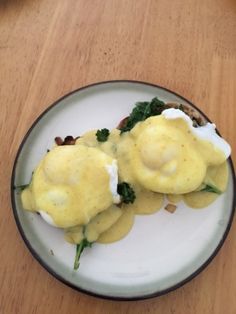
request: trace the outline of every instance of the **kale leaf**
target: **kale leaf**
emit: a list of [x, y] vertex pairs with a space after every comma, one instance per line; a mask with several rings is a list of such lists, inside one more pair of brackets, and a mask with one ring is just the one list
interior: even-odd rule
[[120, 128], [121, 133], [129, 131], [135, 126], [137, 122], [143, 121], [149, 117], [159, 115], [161, 114], [163, 110], [169, 108], [164, 102], [155, 97], [150, 102], [146, 101], [142, 102], [138, 102], [136, 103], [134, 108], [128, 118], [125, 124], [125, 125]]

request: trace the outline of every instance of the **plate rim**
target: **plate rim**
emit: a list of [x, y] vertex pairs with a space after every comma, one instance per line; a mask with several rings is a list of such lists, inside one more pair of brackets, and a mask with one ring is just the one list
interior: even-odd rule
[[[216, 248], [204, 263], [195, 271], [184, 279], [170, 287], [162, 290], [143, 295], [124, 297], [126, 296], [111, 296], [101, 293], [97, 293], [80, 287], [67, 280], [60, 275], [44, 261], [32, 246], [30, 242], [25, 235], [24, 230], [21, 224], [16, 210], [17, 206], [15, 200], [15, 191], [14, 186], [16, 169], [19, 157], [26, 141], [37, 124], [51, 109], [58, 105], [61, 101], [70, 96], [86, 89], [96, 86], [108, 84], [122, 83], [146, 85], [146, 86], [158, 88], [170, 93], [178, 97], [189, 104], [199, 112], [208, 122], [212, 123], [210, 119], [199, 108], [186, 98], [175, 92], [165, 87], [153, 83], [136, 80], [107, 80], [93, 83], [83, 86], [63, 95], [46, 108], [33, 122], [23, 137], [16, 153], [12, 170], [10, 187], [11, 197], [11, 202], [13, 214], [18, 230], [26, 246], [32, 255], [47, 272], [59, 281], [73, 289], [91, 296], [100, 298], [118, 301], [134, 301], [147, 299], [161, 296], [166, 294], [179, 288], [194, 278], [208, 266], [218, 253], [222, 247], [229, 233], [234, 218], [236, 201], [236, 181], [233, 163], [231, 156], [228, 159], [230, 170], [232, 175], [233, 193], [232, 207], [228, 223], [226, 227], [223, 235]], [[216, 128], [217, 133], [220, 134]]]

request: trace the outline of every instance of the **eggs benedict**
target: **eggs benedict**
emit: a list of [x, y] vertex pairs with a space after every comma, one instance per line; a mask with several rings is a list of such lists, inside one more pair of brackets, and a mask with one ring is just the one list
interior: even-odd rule
[[167, 104], [155, 98], [150, 102], [138, 102], [130, 115], [121, 122], [117, 128], [112, 129], [90, 130], [78, 138], [68, 137], [63, 141], [60, 137], [56, 137], [56, 144], [40, 162], [33, 174], [31, 183], [21, 194], [23, 208], [30, 211], [38, 212], [47, 223], [64, 230], [66, 241], [77, 245], [75, 268], [77, 268], [79, 257], [84, 248], [94, 242], [107, 243], [119, 240], [128, 234], [134, 222], [135, 214], [144, 215], [154, 213], [162, 208], [166, 197], [172, 205], [164, 207], [171, 213], [177, 208], [176, 204], [183, 201], [192, 208], [202, 208], [207, 206], [215, 200], [219, 194], [226, 190], [228, 179], [228, 169], [226, 161], [232, 151], [229, 144], [216, 133], [214, 124], [207, 123], [197, 114], [185, 106], [174, 104]]
[[163, 111], [161, 115], [148, 118], [143, 122], [139, 122], [130, 132], [133, 140], [133, 144], [129, 151], [133, 173], [134, 176], [141, 186], [153, 191], [161, 193], [182, 194], [188, 193], [195, 190], [201, 185], [205, 177], [208, 166], [220, 165], [227, 159], [230, 154], [230, 148], [227, 142], [216, 134], [214, 125], [209, 123], [194, 129], [192, 120], [181, 110], [171, 108]]
[[52, 225], [62, 228], [66, 228], [86, 224], [99, 213], [107, 209], [114, 203], [119, 203], [120, 197], [117, 192], [118, 177], [116, 160], [95, 148], [78, 145], [67, 145], [65, 146], [56, 146], [44, 157], [34, 172], [30, 186], [22, 192], [22, 197], [23, 207], [28, 210], [39, 212], [43, 218]]

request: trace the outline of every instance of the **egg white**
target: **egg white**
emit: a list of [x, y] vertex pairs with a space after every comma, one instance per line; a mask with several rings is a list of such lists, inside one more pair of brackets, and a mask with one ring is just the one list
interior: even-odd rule
[[47, 213], [42, 210], [39, 211], [39, 212], [44, 221], [48, 223], [48, 224], [52, 226], [57, 227], [57, 226], [53, 220], [53, 218]]
[[117, 161], [115, 160], [114, 159], [111, 165], [107, 165], [105, 166], [110, 178], [109, 183], [110, 192], [112, 193], [113, 198], [113, 202], [116, 204], [120, 202], [120, 196], [117, 191], [118, 179], [118, 170]]
[[221, 137], [216, 133], [216, 125], [211, 123], [207, 123], [206, 125], [197, 127], [193, 127], [193, 123], [190, 117], [181, 110], [172, 108], [170, 108], [163, 111], [162, 114], [165, 118], [171, 120], [180, 118], [186, 121], [192, 133], [193, 134], [198, 138], [202, 140], [205, 140], [213, 144], [214, 148], [215, 147], [224, 153], [226, 159], [230, 156], [231, 152], [231, 148], [229, 144]]

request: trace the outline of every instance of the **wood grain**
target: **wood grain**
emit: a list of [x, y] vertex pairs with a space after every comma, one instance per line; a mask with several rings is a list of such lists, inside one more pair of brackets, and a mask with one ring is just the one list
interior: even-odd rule
[[137, 302], [118, 302], [97, 299], [77, 292], [63, 285], [46, 272], [33, 258], [24, 245], [16, 228], [11, 209], [9, 187], [12, 167], [16, 152], [24, 134], [37, 116], [55, 100], [64, 94], [74, 89], [93, 82], [112, 79], [135, 79], [155, 83], [169, 88], [191, 100], [199, 106], [217, 125], [222, 134], [231, 143], [234, 159], [236, 155], [235, 125], [236, 111], [236, 2], [232, 0], [177, 0], [173, 1], [159, 0], [24, 0], [1, 0], [0, 5], [0, 133], [1, 142], [0, 177], [1, 192], [0, 197], [1, 211], [0, 228], [0, 313], [9, 314], [18, 313], [151, 313], [180, 314], [184, 313], [219, 314], [223, 313], [232, 314], [236, 313], [236, 227], [234, 223], [227, 239], [219, 254], [203, 273], [183, 287], [163, 297]]

